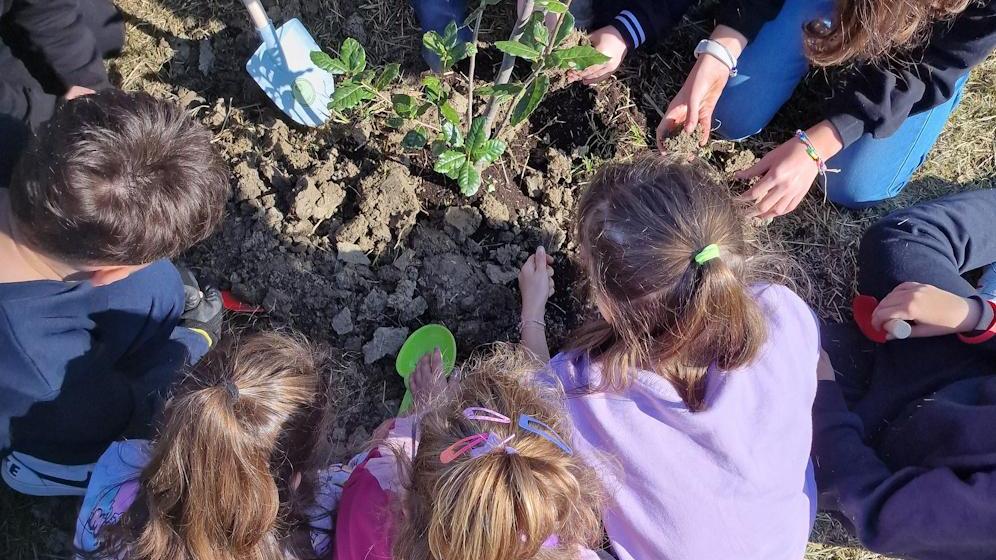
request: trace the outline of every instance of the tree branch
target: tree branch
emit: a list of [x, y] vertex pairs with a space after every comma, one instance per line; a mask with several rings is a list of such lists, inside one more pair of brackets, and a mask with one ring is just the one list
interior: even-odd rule
[[473, 105], [474, 98], [476, 58], [477, 54], [476, 47], [478, 43], [479, 34], [484, 11], [482, 6], [475, 21], [472, 38], [472, 43], [475, 48], [474, 54], [472, 55], [469, 63], [468, 80], [467, 126], [469, 127], [473, 119], [474, 110]]

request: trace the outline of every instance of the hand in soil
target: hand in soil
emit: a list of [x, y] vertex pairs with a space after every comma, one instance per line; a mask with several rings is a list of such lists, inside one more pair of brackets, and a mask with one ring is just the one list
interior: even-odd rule
[[530, 256], [520, 269], [518, 280], [522, 301], [522, 311], [521, 315], [523, 321], [537, 321], [542, 322], [545, 315], [545, 310], [547, 299], [554, 294], [555, 288], [553, 276], [554, 272], [552, 267], [553, 259], [541, 245], [537, 249], [535, 254]]
[[451, 386], [455, 386], [459, 381], [457, 371], [448, 378], [444, 373], [441, 352], [437, 347], [432, 353], [427, 354], [420, 359], [410, 379], [410, 387], [416, 407], [423, 407], [443, 395]]
[[706, 55], [700, 56], [682, 87], [669, 105], [657, 130], [658, 147], [663, 151], [665, 150], [665, 140], [681, 128], [685, 133], [692, 134], [698, 127], [699, 133], [699, 144], [704, 145], [708, 142], [712, 126], [712, 117], [717, 102], [729, 79], [730, 69], [716, 58]]
[[745, 181], [757, 177], [761, 177], [753, 186], [740, 197], [744, 201], [754, 202], [754, 209], [749, 213], [749, 217], [772, 218], [786, 214], [794, 210], [808, 193], [819, 172], [818, 166], [808, 154], [803, 143], [793, 138], [779, 146], [764, 156], [759, 162], [747, 169], [736, 174], [734, 178]]
[[590, 38], [593, 47], [601, 53], [609, 57], [609, 61], [599, 65], [592, 66], [581, 72], [574, 71], [568, 72], [568, 79], [572, 82], [580, 80], [587, 85], [594, 84], [610, 77], [618, 68], [626, 56], [628, 49], [625, 41], [618, 30], [612, 26], [606, 26], [591, 33]]

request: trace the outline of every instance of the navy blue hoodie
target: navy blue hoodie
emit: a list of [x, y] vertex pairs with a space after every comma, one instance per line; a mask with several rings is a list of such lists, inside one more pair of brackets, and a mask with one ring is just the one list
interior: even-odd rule
[[176, 327], [184, 305], [182, 284], [175, 268], [167, 261], [159, 261], [111, 284], [97, 288], [86, 282], [37, 281], [0, 284], [0, 452], [8, 447], [59, 464], [86, 464], [96, 460], [109, 443], [123, 436], [147, 437], [152, 415], [179, 368], [200, 358], [207, 350], [206, 340], [191, 331]]

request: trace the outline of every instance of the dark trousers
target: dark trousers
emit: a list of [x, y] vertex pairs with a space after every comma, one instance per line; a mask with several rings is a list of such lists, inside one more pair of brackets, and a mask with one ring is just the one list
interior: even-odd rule
[[[902, 282], [917, 282], [931, 285], [964, 297], [975, 295], [976, 287], [963, 276], [996, 261], [996, 189], [962, 193], [923, 203], [887, 216], [867, 231], [860, 246], [858, 261], [858, 288], [860, 293], [873, 296], [880, 300]], [[872, 438], [909, 403], [928, 396], [939, 389], [959, 380], [996, 373], [996, 339], [980, 345], [967, 345], [954, 336], [907, 339], [877, 345], [867, 340], [851, 325], [824, 325], [823, 342], [837, 373], [838, 381], [851, 408], [861, 416], [868, 436]]]
[[[26, 143], [32, 128], [48, 120], [54, 112], [58, 97], [64, 94], [63, 87], [52, 69], [44, 63], [44, 58], [35, 51], [29, 36], [13, 22], [5, 18], [0, 20], [0, 80], [18, 87], [40, 93], [34, 96], [29, 115], [25, 117], [0, 114], [0, 187], [5, 187], [19, 155]], [[98, 50], [105, 59], [116, 55], [122, 50], [124, 39], [124, 26], [121, 14], [110, 0], [79, 0], [78, 5], [83, 22], [96, 39]]]

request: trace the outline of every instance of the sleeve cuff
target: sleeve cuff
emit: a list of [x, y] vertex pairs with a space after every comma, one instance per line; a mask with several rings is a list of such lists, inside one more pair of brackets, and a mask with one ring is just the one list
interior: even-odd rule
[[865, 133], [865, 123], [860, 119], [852, 115], [844, 113], [838, 113], [827, 118], [837, 131], [841, 138], [843, 143], [844, 149], [856, 141]]
[[988, 306], [992, 318], [989, 322], [989, 326], [984, 330], [980, 330], [969, 333], [964, 333], [958, 334], [958, 338], [963, 342], [967, 344], [980, 344], [988, 341], [996, 335], [996, 303], [987, 300], [983, 302]]
[[647, 30], [638, 17], [630, 10], [623, 10], [611, 21], [611, 25], [618, 30], [626, 42], [627, 46], [630, 51], [634, 50], [648, 41]]

